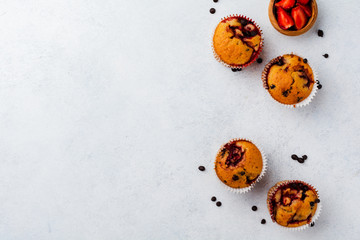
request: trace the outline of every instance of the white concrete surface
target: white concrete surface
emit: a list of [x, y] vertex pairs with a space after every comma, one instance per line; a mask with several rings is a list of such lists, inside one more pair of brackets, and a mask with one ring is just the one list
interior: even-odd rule
[[[301, 37], [286, 37], [275, 31], [269, 22], [267, 14], [268, 1], [262, 0], [240, 1], [224, 0], [214, 3], [210, 0], [105, 1], [85, 0], [3, 0], [0, 6], [0, 239], [8, 240], [37, 239], [258, 239], [359, 239], [360, 165], [359, 154], [360, 108], [359, 33], [357, 25], [360, 2], [353, 0], [345, 2], [318, 0], [319, 16], [313, 29]], [[305, 56], [318, 72], [323, 87], [310, 106], [296, 110], [284, 108], [269, 99], [260, 81], [261, 72], [267, 61], [289, 51]], [[248, 137], [261, 144], [269, 158], [269, 172], [251, 193], [235, 196], [223, 189], [212, 171], [212, 162], [219, 146], [233, 137]], [[256, 63], [244, 71], [235, 73], [216, 62], [211, 53], [211, 34], [220, 18], [233, 13], [245, 14], [255, 20], [264, 30], [265, 48], [261, 56], [265, 61], [261, 64]], [[315, 227], [299, 233], [281, 231], [270, 221], [265, 202], [267, 190], [276, 182], [284, 179], [299, 179], [310, 182], [320, 190], [323, 211]], [[292, 153], [309, 155], [306, 163], [301, 165], [290, 159]], [[215, 195], [224, 205], [219, 208], [209, 199]], [[322, 39], [315, 34], [318, 28], [324, 29], [325, 35]], [[207, 171], [202, 173], [196, 169], [200, 165], [206, 165]], [[208, 12], [213, 6], [218, 11], [213, 16]], [[259, 211], [251, 212], [251, 205], [258, 205]], [[266, 225], [259, 224], [263, 217], [268, 221]], [[327, 60], [321, 56], [325, 53], [331, 55]]]

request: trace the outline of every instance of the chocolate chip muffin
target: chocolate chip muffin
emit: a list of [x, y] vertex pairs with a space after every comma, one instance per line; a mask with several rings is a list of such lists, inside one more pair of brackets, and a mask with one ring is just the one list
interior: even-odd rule
[[299, 103], [305, 100], [311, 93], [313, 89], [315, 81], [313, 72], [306, 59], [304, 59], [296, 55], [292, 54], [287, 54], [276, 58], [270, 61], [266, 66], [263, 72], [262, 77], [263, 82], [265, 87], [273, 98], [277, 101], [283, 104], [292, 105]]
[[250, 186], [255, 183], [258, 178], [262, 172], [263, 168], [263, 158], [261, 153], [259, 149], [251, 142], [247, 140], [234, 139], [222, 146], [218, 153], [216, 157], [215, 164], [215, 170], [217, 175], [220, 180], [228, 186], [232, 188], [245, 188]]
[[226, 65], [233, 68], [243, 68], [255, 61], [262, 49], [262, 41], [261, 32], [257, 25], [251, 20], [243, 16], [235, 15], [236, 16], [231, 16], [224, 19], [219, 23], [215, 30], [213, 38], [213, 48], [215, 57]]
[[320, 201], [318, 197], [317, 191], [310, 185], [304, 182], [296, 180], [290, 181], [283, 181], [279, 182], [269, 190], [267, 200], [268, 209], [269, 209], [272, 220], [282, 226], [292, 228], [299, 227], [311, 223], [315, 214], [317, 210], [318, 204]]

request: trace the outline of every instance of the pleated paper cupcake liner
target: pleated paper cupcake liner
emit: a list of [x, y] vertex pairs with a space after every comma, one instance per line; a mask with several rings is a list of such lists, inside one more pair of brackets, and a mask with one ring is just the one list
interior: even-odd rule
[[259, 56], [262, 51], [264, 44], [263, 32], [262, 31], [258, 24], [253, 20], [243, 15], [236, 14], [232, 14], [222, 18], [220, 22], [235, 17], [241, 18], [245, 19], [255, 25], [256, 27], [259, 31], [261, 36], [261, 40], [260, 42], [258, 51], [255, 52], [255, 55], [253, 55], [249, 62], [246, 63], [241, 65], [231, 65], [223, 61], [220, 57], [216, 52], [214, 46], [213, 38], [215, 33], [216, 27], [213, 33], [211, 41], [212, 41], [212, 49], [214, 56], [217, 61], [221, 63], [225, 66], [232, 69], [243, 69], [255, 62], [256, 60]]
[[284, 229], [290, 231], [301, 231], [310, 227], [311, 223], [313, 223], [319, 218], [321, 211], [322, 207], [322, 203], [321, 202], [317, 203], [317, 208], [315, 213], [312, 217], [310, 222], [304, 225], [297, 227], [286, 227], [281, 225], [277, 223], [276, 222], [271, 202], [272, 199], [277, 190], [281, 187], [287, 185], [291, 183], [302, 183], [302, 184], [307, 186], [316, 193], [318, 199], [320, 199], [320, 196], [318, 190], [313, 186], [312, 185], [302, 181], [298, 180], [285, 180], [280, 182], [279, 182], [269, 190], [267, 197], [267, 205], [272, 221], [275, 222], [277, 227], [278, 226], [280, 229]]
[[[261, 154], [262, 158], [263, 165], [262, 170], [260, 174], [257, 178], [250, 186], [243, 188], [234, 188], [230, 187], [224, 183], [219, 179], [222, 185], [229, 191], [233, 193], [236, 193], [240, 194], [248, 192], [253, 189], [257, 182], [259, 182], [264, 176], [266, 172], [267, 168], [267, 158], [264, 152], [260, 146], [252, 141], [246, 138], [235, 138], [233, 139], [232, 139], [228, 142], [222, 145], [216, 155], [216, 157], [220, 154], [221, 150], [225, 147], [226, 144], [238, 141], [247, 141], [254, 144], [259, 150]], [[216, 161], [215, 159], [215, 163], [216, 165]]]
[[[268, 72], [271, 67], [279, 61], [282, 57], [283, 56], [278, 56], [270, 61], [265, 67], [262, 73], [262, 74], [261, 78], [263, 83], [263, 87], [267, 90], [270, 97], [277, 102], [282, 105], [289, 108], [298, 108], [306, 106], [310, 104], [315, 96], [317, 92], [318, 88], [318, 76], [317, 71], [312, 68], [314, 67], [311, 67], [314, 77], [314, 84], [312, 89], [311, 92], [307, 98], [300, 102], [295, 104], [285, 104], [280, 102], [271, 96], [271, 95], [269, 91], [268, 92], [269, 88], [267, 81]], [[297, 54], [292, 53], [290, 53], [295, 55], [303, 58], [303, 57]]]

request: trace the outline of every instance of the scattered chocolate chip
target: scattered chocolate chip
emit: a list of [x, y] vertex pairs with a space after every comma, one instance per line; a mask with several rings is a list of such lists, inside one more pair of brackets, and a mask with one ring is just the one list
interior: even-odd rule
[[215, 3], [219, 1], [217, 0], [213, 0], [214, 3], [215, 1]]
[[309, 188], [305, 185], [303, 188], [303, 189], [305, 193], [308, 189]]
[[307, 155], [303, 155], [302, 157], [305, 161], [307, 159]]
[[219, 200], [217, 203], [216, 201], [216, 206], [220, 207], [222, 204]]
[[308, 61], [305, 57], [303, 60], [304, 63], [307, 63]]
[[274, 89], [276, 87], [273, 83], [270, 87], [272, 89]]
[[217, 200], [215, 196], [214, 195], [211, 199], [211, 201], [215, 202]]
[[299, 158], [297, 161], [302, 164], [303, 163], [306, 161], [302, 158]]
[[310, 202], [310, 206], [312, 206], [313, 207], [315, 203], [316, 202]]
[[322, 85], [320, 84], [318, 84], [317, 88], [320, 89], [322, 88]]
[[230, 69], [234, 72], [237, 72], [239, 70], [235, 68]]
[[291, 155], [291, 158], [294, 160], [298, 160], [298, 156], [296, 154], [292, 154], [294, 155]]
[[320, 199], [316, 199], [315, 202], [316, 203], [320, 203]]
[[261, 221], [261, 224], [265, 224], [266, 222], [265, 218], [264, 220], [263, 218]]
[[197, 168], [201, 171], [205, 171], [205, 167], [204, 166], [200, 166]]
[[258, 62], [259, 64], [263, 62], [262, 58], [258, 58], [257, 60], [257, 64]]
[[246, 172], [242, 171], [241, 170], [240, 175], [244, 176], [242, 175], [245, 175], [245, 173]]
[[318, 31], [318, 35], [319, 37], [323, 37], [324, 34], [322, 30], [319, 29]]
[[239, 177], [237, 175], [233, 175], [232, 180], [235, 181], [239, 180]]
[[222, 182], [227, 183], [227, 181], [225, 180]]
[[313, 221], [310, 225], [310, 227], [314, 227], [315, 223]]
[[257, 206], [252, 206], [252, 210], [255, 211], [257, 211]]
[[210, 11], [211, 14], [214, 14], [216, 12], [215, 8], [211, 8]]
[[301, 183], [296, 184], [299, 186], [297, 187], [301, 187], [300, 188], [304, 185]]
[[322, 55], [326, 58], [328, 58], [330, 56], [327, 54]]

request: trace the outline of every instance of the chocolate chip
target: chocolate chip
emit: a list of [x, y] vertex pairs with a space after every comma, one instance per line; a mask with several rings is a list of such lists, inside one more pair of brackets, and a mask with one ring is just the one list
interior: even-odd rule
[[294, 155], [291, 155], [291, 158], [294, 160], [298, 160], [298, 156], [296, 154], [292, 154]]
[[230, 69], [234, 72], [237, 72], [237, 69], [235, 68]]
[[255, 31], [251, 31], [249, 35], [251, 36], [249, 37], [253, 37], [257, 35], [257, 32]]
[[213, 0], [214, 3], [215, 1], [215, 3], [219, 1], [217, 0]]
[[309, 61], [305, 58], [304, 60], [303, 58], [303, 62], [306, 63]]
[[320, 199], [316, 199], [315, 202], [316, 203], [320, 203]]
[[216, 206], [220, 207], [222, 204], [219, 200], [217, 203], [216, 201]]
[[214, 14], [216, 12], [215, 8], [211, 8], [210, 11], [211, 14]]
[[302, 162], [303, 164], [305, 160], [302, 158], [300, 158], [299, 157], [298, 162], [302, 164]]
[[257, 206], [252, 206], [252, 210], [255, 211], [257, 211]]
[[239, 180], [239, 177], [237, 175], [233, 175], [232, 180], [235, 181]]
[[322, 88], [322, 85], [320, 84], [318, 84], [317, 88], [320, 89]]
[[307, 159], [307, 155], [303, 155], [302, 157], [305, 161]]
[[301, 200], [304, 200], [306, 197], [306, 195], [303, 191], [302, 193]]
[[274, 89], [276, 87], [273, 83], [270, 87], [272, 89]]
[[245, 173], [246, 172], [242, 171], [240, 173], [241, 176], [245, 175]]
[[305, 185], [303, 188], [304, 192], [306, 192], [308, 190], [308, 186]]
[[315, 223], [313, 221], [310, 225], [310, 227], [314, 227]]
[[314, 202], [310, 202], [310, 206], [312, 206], [313, 207], [315, 203]]
[[243, 19], [240, 20], [241, 25], [245, 26], [246, 25], [249, 23], [247, 20]]
[[280, 58], [276, 64], [279, 66], [283, 66], [284, 64], [283, 58]]
[[205, 171], [205, 167], [204, 166], [200, 166], [197, 168], [201, 171]]
[[227, 183], [227, 181], [225, 180], [222, 182]]
[[323, 37], [324, 34], [322, 30], [319, 29], [318, 31], [318, 35], [319, 37]]
[[211, 199], [211, 201], [215, 202], [217, 200], [215, 196], [214, 195]]
[[327, 54], [322, 55], [326, 58], [328, 58], [330, 56]]
[[261, 221], [261, 224], [265, 224], [266, 222], [265, 218], [264, 220], [263, 218]]
[[258, 58], [257, 60], [257, 64], [258, 62], [259, 64], [263, 62], [262, 58]]

